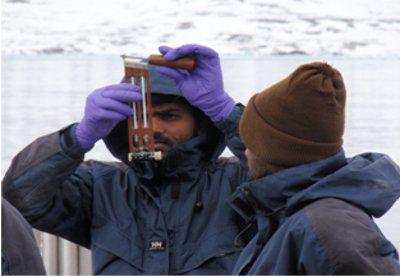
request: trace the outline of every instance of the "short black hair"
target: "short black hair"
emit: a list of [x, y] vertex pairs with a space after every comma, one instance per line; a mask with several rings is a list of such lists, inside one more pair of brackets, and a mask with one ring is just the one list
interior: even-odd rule
[[156, 93], [152, 92], [151, 96], [152, 104], [153, 106], [157, 106], [169, 103], [177, 103], [182, 104], [188, 107], [188, 108], [192, 108], [192, 107], [187, 101], [185, 98], [177, 95], [169, 95], [158, 93]]

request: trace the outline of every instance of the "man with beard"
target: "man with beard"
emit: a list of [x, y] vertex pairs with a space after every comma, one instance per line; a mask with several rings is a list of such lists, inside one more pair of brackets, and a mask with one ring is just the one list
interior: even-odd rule
[[[241, 248], [244, 244], [243, 223], [230, 208], [225, 200], [247, 176], [246, 159], [244, 155], [244, 147], [238, 135], [237, 129], [242, 110], [224, 90], [218, 53], [209, 48], [197, 45], [185, 45], [179, 48], [159, 47], [166, 60], [173, 60], [187, 55], [196, 57], [197, 66], [193, 71], [185, 72], [163, 67], [150, 67], [150, 81], [153, 103], [153, 127], [155, 135], [156, 149], [163, 152], [162, 162], [127, 162], [128, 145], [127, 122], [126, 117], [132, 114], [127, 102], [141, 101], [138, 87], [131, 84], [118, 84], [96, 90], [87, 97], [84, 115], [81, 121], [52, 134], [39, 138], [19, 153], [14, 159], [3, 181], [3, 194], [36, 229], [54, 234], [91, 249], [94, 274], [118, 275], [205, 274], [228, 274], [232, 270]], [[101, 137], [111, 153], [122, 162], [83, 161], [85, 155]], [[218, 158], [226, 146], [240, 159]]]
[[288, 77], [251, 98], [243, 114], [240, 124], [240, 135], [247, 148], [246, 153], [248, 159], [249, 173], [254, 180], [241, 185], [231, 198], [232, 207], [246, 219], [254, 219], [258, 227], [258, 233], [244, 249], [232, 274], [265, 275], [391, 275], [400, 273], [400, 267], [396, 250], [380, 231], [371, 217], [381, 217], [395, 202], [400, 195], [400, 169], [388, 156], [376, 153], [367, 153], [346, 159], [342, 148], [344, 127], [344, 113], [346, 94], [345, 87], [340, 73], [328, 64], [317, 62], [301, 66]]

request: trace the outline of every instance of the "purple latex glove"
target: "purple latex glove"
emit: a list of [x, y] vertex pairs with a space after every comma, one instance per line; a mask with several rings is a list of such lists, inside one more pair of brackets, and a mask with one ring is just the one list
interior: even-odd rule
[[117, 85], [113, 85], [98, 89], [94, 91], [87, 97], [85, 109], [83, 118], [76, 128], [76, 136], [79, 143], [84, 149], [88, 149], [92, 147], [95, 142], [109, 134], [119, 121], [123, 120], [128, 116], [132, 114], [132, 110], [127, 103], [140, 101], [142, 97], [139, 91], [139, 87], [132, 84], [122, 83]]
[[174, 79], [181, 93], [190, 104], [202, 110], [213, 122], [217, 122], [226, 119], [232, 111], [235, 105], [234, 100], [224, 91], [222, 74], [219, 57], [217, 52], [210, 48], [203, 46], [191, 44], [187, 44], [177, 48], [173, 48], [166, 46], [160, 46], [159, 50], [163, 55], [165, 59], [169, 61], [177, 59], [184, 56], [192, 56], [196, 58], [197, 67], [188, 73], [184, 73], [180, 71], [166, 67], [161, 66], [157, 68], [158, 72]]

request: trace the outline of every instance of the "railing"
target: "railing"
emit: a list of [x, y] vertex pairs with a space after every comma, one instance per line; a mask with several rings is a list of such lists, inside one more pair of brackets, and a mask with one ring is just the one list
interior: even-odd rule
[[90, 250], [76, 245], [68, 241], [52, 235], [35, 230], [35, 236], [42, 255], [46, 270], [48, 275], [92, 275], [91, 258]]

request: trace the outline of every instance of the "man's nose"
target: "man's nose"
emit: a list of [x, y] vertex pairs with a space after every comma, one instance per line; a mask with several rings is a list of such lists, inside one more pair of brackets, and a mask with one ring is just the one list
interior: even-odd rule
[[153, 130], [154, 132], [163, 133], [165, 130], [165, 124], [160, 119], [156, 117], [152, 117], [152, 122]]

